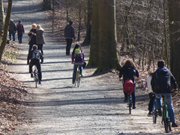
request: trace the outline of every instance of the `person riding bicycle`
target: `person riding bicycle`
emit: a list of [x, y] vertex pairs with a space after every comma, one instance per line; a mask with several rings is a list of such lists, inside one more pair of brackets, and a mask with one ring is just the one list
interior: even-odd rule
[[175, 79], [171, 72], [170, 71], [166, 66], [165, 68], [165, 62], [162, 60], [161, 60], [157, 62], [158, 67], [156, 71], [155, 70], [153, 77], [152, 75], [152, 80], [151, 82], [152, 88], [156, 95], [155, 104], [155, 108], [159, 110], [161, 109], [161, 97], [164, 96], [166, 103], [168, 107], [168, 109], [170, 120], [172, 123], [172, 127], [176, 127], [178, 126], [175, 121], [175, 117], [173, 105], [172, 98], [172, 90], [177, 88], [177, 84]]
[[[42, 76], [41, 68], [41, 64], [42, 62], [43, 64], [43, 58], [41, 53], [38, 49], [38, 46], [37, 45], [33, 45], [32, 49], [29, 54], [28, 57], [28, 63], [30, 60], [29, 67], [29, 72], [31, 75], [32, 78], [33, 76], [32, 71], [32, 67], [35, 65], [36, 66], [38, 70], [39, 84], [41, 84]], [[40, 64], [40, 59], [41, 61], [41, 62]]]
[[74, 64], [73, 73], [73, 77], [72, 82], [74, 85], [76, 76], [77, 69], [79, 66], [79, 70], [82, 77], [82, 72], [84, 61], [84, 53], [83, 53], [81, 48], [79, 44], [76, 44], [73, 50], [72, 55], [72, 64]]
[[[126, 61], [122, 68], [120, 69], [119, 78], [123, 77], [123, 87], [126, 80], [132, 80], [134, 83], [135, 85], [135, 77], [139, 77], [139, 73], [136, 69], [134, 63], [130, 60], [126, 60]], [[136, 101], [135, 96], [135, 89], [134, 92], [132, 94], [133, 110], [134, 109], [136, 108], [135, 103], [135, 99]], [[128, 95], [124, 90], [124, 97], [125, 95], [124, 102], [127, 102], [128, 96]]]

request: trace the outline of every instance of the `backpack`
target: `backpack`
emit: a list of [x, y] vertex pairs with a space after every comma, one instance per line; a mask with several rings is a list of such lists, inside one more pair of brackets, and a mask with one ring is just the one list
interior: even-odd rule
[[133, 81], [131, 80], [126, 80], [124, 83], [123, 87], [125, 94], [126, 92], [129, 96], [130, 95], [134, 92], [135, 88], [135, 85]]
[[41, 55], [40, 57], [40, 52], [38, 51], [33, 51], [32, 55], [32, 59], [40, 59]]

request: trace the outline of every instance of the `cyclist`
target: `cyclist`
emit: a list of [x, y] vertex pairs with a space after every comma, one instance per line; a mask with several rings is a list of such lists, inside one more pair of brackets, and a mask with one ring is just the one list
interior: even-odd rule
[[[29, 67], [29, 73], [31, 73], [31, 77], [33, 77], [32, 70], [33, 65], [35, 65], [36, 66], [38, 70], [39, 84], [41, 84], [42, 76], [41, 67], [41, 63], [43, 63], [43, 58], [41, 53], [38, 49], [38, 46], [37, 45], [33, 45], [32, 50], [31, 50], [29, 55], [28, 56], [28, 63], [30, 60]], [[40, 60], [41, 58], [41, 62], [40, 64]]]
[[77, 69], [79, 66], [79, 70], [82, 77], [82, 72], [84, 61], [84, 53], [83, 53], [81, 48], [79, 44], [76, 44], [73, 50], [72, 55], [72, 64], [74, 64], [73, 73], [73, 77], [72, 82], [74, 85], [76, 76]]
[[[168, 107], [168, 109], [170, 120], [172, 123], [172, 127], [176, 127], [178, 126], [175, 122], [175, 116], [174, 112], [172, 98], [172, 94], [171, 96], [172, 89], [176, 89], [177, 88], [177, 84], [175, 79], [171, 72], [170, 71], [166, 66], [165, 68], [165, 62], [162, 60], [161, 60], [157, 62], [158, 67], [154, 74], [151, 82], [152, 86], [152, 89], [155, 90], [156, 97], [155, 108], [159, 110], [161, 109], [161, 97], [164, 96], [166, 103]], [[153, 80], [155, 81], [153, 84]]]
[[[134, 63], [130, 60], [126, 60], [126, 61], [122, 68], [120, 69], [119, 78], [123, 77], [123, 87], [125, 82], [125, 81], [130, 79], [131, 80], [134, 82], [135, 85], [135, 77], [139, 77], [139, 73], [136, 69]], [[134, 109], [136, 108], [135, 103], [135, 99], [136, 101], [135, 96], [135, 89], [134, 92], [132, 94], [133, 110]], [[124, 102], [127, 102], [128, 95], [126, 95], [128, 94], [124, 92], [124, 97], [125, 95]]]

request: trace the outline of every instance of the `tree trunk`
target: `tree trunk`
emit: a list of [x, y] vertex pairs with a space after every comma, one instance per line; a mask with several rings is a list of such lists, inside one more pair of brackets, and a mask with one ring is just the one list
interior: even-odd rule
[[115, 0], [98, 0], [99, 14], [99, 33], [99, 45], [98, 64], [98, 68], [96, 72], [97, 73], [103, 73], [111, 70], [112, 69], [119, 68], [119, 62], [118, 60], [116, 47], [117, 43], [116, 26], [116, 12], [115, 8], [116, 2]]
[[3, 54], [6, 44], [7, 40], [7, 36], [9, 25], [11, 14], [12, 4], [12, 0], [8, 0], [8, 5], [7, 14], [5, 20], [5, 24], [3, 33], [3, 37], [2, 42], [0, 48], [0, 62], [1, 62]]
[[2, 35], [4, 22], [4, 13], [3, 4], [3, 0], [0, 0], [0, 38]]
[[97, 67], [98, 63], [98, 56], [99, 52], [98, 54], [99, 48], [99, 34], [98, 36], [99, 30], [99, 16], [98, 5], [99, 7], [98, 3], [99, 4], [97, 0], [92, 0], [92, 8], [93, 6], [92, 15], [92, 28], [91, 39], [90, 43], [91, 47], [90, 48], [90, 53], [88, 67]]
[[180, 10], [180, 1], [178, 0], [170, 0], [168, 1], [169, 11], [169, 20], [170, 36], [170, 50], [171, 54], [170, 52], [171, 57], [170, 58], [171, 70], [175, 77], [180, 87], [180, 71], [179, 73], [180, 65], [180, 59], [179, 61], [180, 55], [180, 30], [179, 32], [180, 26], [180, 18], [179, 14]]
[[92, 0], [88, 0], [87, 5], [88, 9], [87, 10], [87, 19], [86, 34], [85, 39], [83, 43], [84, 46], [89, 45], [90, 45], [91, 37], [91, 30], [92, 16]]
[[79, 5], [79, 17], [78, 24], [79, 22], [78, 27], [78, 34], [77, 41], [80, 41], [81, 37], [81, 33], [82, 21], [82, 2], [80, 2]]
[[46, 10], [51, 10], [52, 6], [51, 8], [51, 0], [43, 0], [43, 9]]

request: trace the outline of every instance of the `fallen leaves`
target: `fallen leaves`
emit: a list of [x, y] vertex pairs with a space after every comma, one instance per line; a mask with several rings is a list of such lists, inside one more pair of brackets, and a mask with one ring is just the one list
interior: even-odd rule
[[22, 87], [22, 84], [16, 80], [10, 77], [10, 76], [6, 70], [6, 66], [5, 66], [1, 64], [0, 67], [0, 135], [3, 135], [14, 131], [16, 126], [21, 123], [22, 119], [20, 118], [20, 114], [23, 113], [23, 109], [20, 105], [27, 93], [24, 87]]

